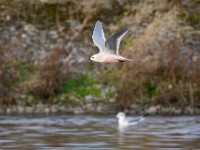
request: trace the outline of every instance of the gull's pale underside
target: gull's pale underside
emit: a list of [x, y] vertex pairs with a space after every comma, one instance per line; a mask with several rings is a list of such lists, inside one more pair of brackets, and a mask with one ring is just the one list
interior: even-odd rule
[[119, 49], [121, 40], [123, 36], [127, 33], [129, 28], [127, 27], [124, 28], [106, 40], [105, 37], [101, 22], [99, 21], [97, 21], [95, 25], [92, 37], [94, 43], [99, 49], [99, 53], [95, 54], [91, 56], [90, 60], [97, 62], [99, 62], [104, 63], [102, 62], [108, 63], [123, 62], [128, 61], [132, 61], [132, 60], [119, 55]]

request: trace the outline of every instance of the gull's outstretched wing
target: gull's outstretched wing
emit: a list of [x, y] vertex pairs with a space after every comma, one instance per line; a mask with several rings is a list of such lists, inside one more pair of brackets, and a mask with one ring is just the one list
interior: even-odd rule
[[97, 21], [95, 25], [92, 37], [94, 43], [99, 49], [101, 53], [105, 48], [105, 43], [106, 39], [105, 38], [104, 33], [101, 22], [99, 21]]
[[129, 28], [128, 26], [126, 27], [115, 34], [108, 39], [105, 44], [106, 50], [110, 53], [116, 54], [119, 55], [119, 52], [118, 52], [121, 40], [124, 35], [128, 32]]

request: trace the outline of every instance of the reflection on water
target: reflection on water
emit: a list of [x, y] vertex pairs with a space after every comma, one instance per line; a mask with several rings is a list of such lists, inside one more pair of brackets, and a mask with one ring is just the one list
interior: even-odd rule
[[59, 150], [63, 149], [78, 150], [91, 150], [95, 149], [114, 150], [129, 150], [133, 149], [144, 150], [154, 149], [159, 150], [183, 150], [200, 149], [200, 117], [147, 117], [145, 121], [136, 126], [127, 128], [119, 129], [117, 125], [117, 119], [113, 116], [30, 116], [0, 116], [0, 148], [5, 149], [55, 149]]

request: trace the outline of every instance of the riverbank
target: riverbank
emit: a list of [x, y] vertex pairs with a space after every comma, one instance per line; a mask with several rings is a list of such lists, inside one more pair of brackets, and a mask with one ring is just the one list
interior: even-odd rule
[[[199, 75], [200, 69], [200, 55], [199, 51], [200, 43], [200, 11], [198, 5], [198, 1], [185, 0], [177, 1], [166, 1], [160, 2], [156, 0], [144, 1], [111, 1], [97, 2], [92, 0], [87, 2], [77, 1], [66, 1], [64, 0], [52, 2], [52, 0], [38, 1], [35, 3], [30, 0], [26, 2], [18, 0], [12, 2], [6, 1], [0, 1], [0, 21], [0, 106], [2, 106], [1, 112], [5, 114], [16, 113], [71, 113], [75, 114], [96, 113], [114, 113], [120, 110], [130, 110], [129, 112], [134, 114], [193, 114], [200, 113], [195, 109], [200, 107], [200, 79]], [[122, 28], [129, 25], [130, 29], [120, 44], [120, 55], [130, 58], [136, 61], [120, 64], [101, 64], [92, 62], [87, 59], [99, 51], [92, 40], [92, 34], [95, 24], [98, 20], [102, 22], [107, 39]], [[190, 108], [186, 106], [192, 106], [195, 108]]]
[[[47, 115], [58, 114], [98, 114], [102, 115], [109, 114], [115, 114], [118, 112], [111, 105], [100, 103], [87, 103], [87, 104], [79, 106], [56, 105], [49, 105], [39, 104], [31, 106], [15, 106], [17, 105], [9, 106], [0, 106], [0, 115], [25, 114], [33, 115], [38, 114], [43, 114]], [[194, 108], [189, 106], [184, 108], [174, 107], [163, 107], [159, 105], [153, 106], [144, 106], [132, 105], [130, 110], [125, 110], [126, 113], [134, 115], [200, 115], [200, 108]]]

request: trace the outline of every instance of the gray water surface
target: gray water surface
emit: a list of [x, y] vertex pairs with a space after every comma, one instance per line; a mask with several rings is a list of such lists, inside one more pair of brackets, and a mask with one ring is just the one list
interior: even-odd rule
[[122, 129], [118, 129], [117, 120], [114, 115], [110, 116], [61, 116], [0, 116], [0, 149], [46, 149], [67, 150], [65, 149], [74, 150], [134, 150], [132, 149], [141, 150], [200, 150], [200, 116], [190, 117], [146, 117], [145, 121], [136, 126]]

